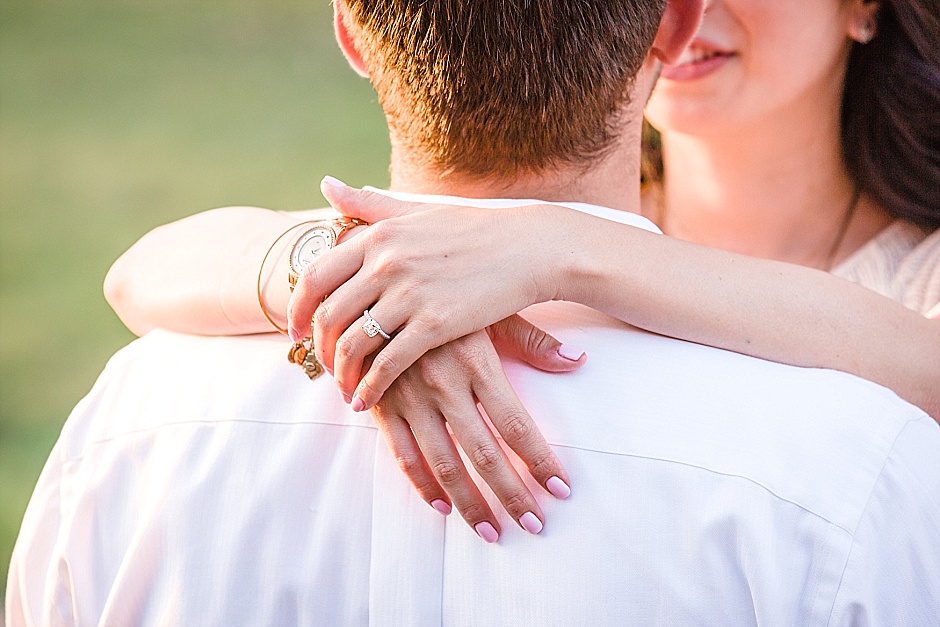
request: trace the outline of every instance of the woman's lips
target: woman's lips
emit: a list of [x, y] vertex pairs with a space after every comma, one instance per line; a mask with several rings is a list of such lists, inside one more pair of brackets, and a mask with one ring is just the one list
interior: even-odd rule
[[699, 41], [693, 41], [674, 65], [663, 65], [661, 72], [661, 77], [671, 80], [680, 81], [694, 80], [716, 71], [734, 56], [733, 52], [722, 50], [715, 46]]

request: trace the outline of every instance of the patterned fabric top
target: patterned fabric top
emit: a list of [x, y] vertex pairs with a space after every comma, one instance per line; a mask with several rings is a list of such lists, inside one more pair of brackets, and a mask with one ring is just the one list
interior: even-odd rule
[[928, 234], [918, 227], [906, 221], [896, 220], [842, 263], [831, 271], [834, 275], [856, 282], [931, 318], [940, 318], [940, 229]]

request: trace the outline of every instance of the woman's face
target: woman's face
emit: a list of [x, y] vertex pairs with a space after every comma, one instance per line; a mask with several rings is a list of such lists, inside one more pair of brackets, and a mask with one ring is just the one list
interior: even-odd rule
[[778, 122], [796, 107], [809, 112], [818, 111], [820, 115], [838, 109], [850, 43], [847, 32], [853, 19], [853, 0], [716, 0], [708, 3], [700, 31], [676, 65], [665, 66], [645, 111], [650, 122], [665, 134], [671, 131], [693, 135], [726, 134], [754, 124]]

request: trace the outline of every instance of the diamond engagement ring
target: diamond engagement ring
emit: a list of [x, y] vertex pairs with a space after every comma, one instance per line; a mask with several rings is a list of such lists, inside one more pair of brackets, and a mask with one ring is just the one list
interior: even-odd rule
[[363, 315], [367, 321], [361, 327], [368, 337], [372, 338], [378, 335], [389, 341], [391, 338], [381, 327], [377, 321], [372, 318], [368, 309], [363, 312]]

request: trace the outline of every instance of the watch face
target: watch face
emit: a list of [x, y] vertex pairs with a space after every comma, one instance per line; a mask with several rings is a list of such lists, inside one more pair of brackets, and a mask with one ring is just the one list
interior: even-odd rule
[[317, 226], [305, 232], [298, 240], [291, 253], [290, 264], [292, 271], [299, 276], [307, 266], [325, 252], [333, 247], [335, 243], [335, 236], [333, 230], [325, 226]]

